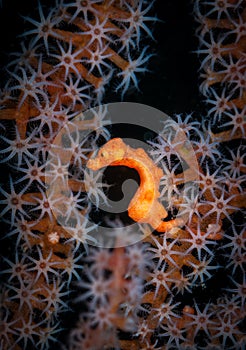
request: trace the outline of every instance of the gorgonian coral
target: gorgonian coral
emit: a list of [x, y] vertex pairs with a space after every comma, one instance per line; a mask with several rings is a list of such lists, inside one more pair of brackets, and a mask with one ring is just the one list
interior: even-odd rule
[[[245, 174], [244, 157], [245, 143], [245, 0], [212, 1], [195, 0], [193, 15], [199, 23], [196, 33], [199, 41], [198, 48], [194, 48], [200, 61], [200, 92], [205, 102], [206, 115], [201, 117], [194, 114], [174, 114], [172, 119], [165, 120], [157, 135], [150, 134], [144, 139], [147, 149], [143, 151], [120, 140], [109, 119], [107, 106], [100, 105], [112, 88], [123, 99], [132, 87], [139, 89], [139, 76], [148, 71], [147, 64], [153, 56], [152, 48], [153, 36], [151, 25], [157, 21], [154, 2], [126, 0], [89, 0], [85, 1], [57, 1], [54, 7], [44, 8], [40, 1], [36, 19], [25, 17], [30, 26], [23, 34], [21, 49], [7, 65], [8, 77], [2, 92], [0, 116], [1, 120], [1, 161], [11, 175], [0, 190], [3, 221], [6, 231], [2, 236], [3, 256], [1, 273], [3, 277], [1, 301], [1, 348], [6, 349], [51, 349], [58, 341], [60, 347], [66, 349], [217, 349], [243, 349], [245, 345], [245, 329], [243, 323], [245, 316], [245, 226], [243, 220], [245, 201]], [[129, 200], [128, 217], [102, 213], [101, 204], [110, 205], [117, 189], [115, 182], [126, 179], [129, 174], [140, 184]], [[105, 150], [120, 156], [111, 160], [104, 156], [100, 166], [109, 166], [102, 177], [96, 171], [94, 150], [101, 156]], [[101, 223], [107, 228], [110, 247], [103, 247], [103, 240], [98, 233]], [[86, 113], [79, 114], [91, 107], [97, 107]], [[132, 228], [129, 224], [129, 218], [136, 223]], [[126, 138], [133, 131], [130, 124]], [[130, 168], [136, 169], [137, 173], [130, 173]], [[187, 139], [193, 148], [187, 148]]]

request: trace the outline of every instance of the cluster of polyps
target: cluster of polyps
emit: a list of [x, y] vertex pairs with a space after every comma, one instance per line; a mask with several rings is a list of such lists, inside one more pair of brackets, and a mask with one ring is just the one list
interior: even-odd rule
[[110, 84], [111, 79], [117, 79], [116, 90], [121, 91], [122, 97], [132, 83], [138, 89], [138, 80], [136, 74], [146, 71], [146, 63], [152, 55], [146, 46], [137, 57], [136, 51], [140, 50], [141, 35], [143, 32], [152, 37], [151, 32], [147, 25], [148, 21], [155, 21], [156, 17], [147, 16], [154, 2], [147, 6], [143, 1], [91, 1], [64, 2], [57, 2], [56, 7], [49, 9], [46, 16], [40, 2], [38, 7], [39, 19], [25, 18], [34, 27], [22, 34], [30, 40], [21, 42], [21, 51], [14, 53], [18, 58], [11, 60], [8, 66], [11, 70], [9, 80], [3, 92], [2, 101], [5, 108], [1, 113], [1, 119], [15, 120], [21, 137], [26, 137], [27, 123], [33, 121], [47, 125], [52, 131], [81, 111], [102, 101], [106, 87]]
[[[13, 244], [13, 253], [4, 259], [4, 265], [2, 272], [6, 279], [3, 289], [2, 320], [0, 341], [2, 349], [50, 349], [50, 343], [56, 340], [56, 333], [61, 330], [58, 319], [63, 311], [68, 311], [68, 292], [74, 279], [81, 279], [78, 272], [82, 267], [81, 260], [88, 248], [86, 244], [80, 244], [81, 239], [85, 240], [95, 225], [89, 225], [86, 220], [76, 222], [68, 231], [62, 227], [72, 220], [79, 210], [85, 218], [92, 198], [96, 201], [105, 197], [103, 190], [106, 185], [100, 186], [91, 173], [85, 170], [84, 165], [100, 137], [107, 139], [111, 136], [106, 126], [108, 123], [104, 109], [99, 108], [96, 114], [86, 121], [82, 120], [79, 128], [73, 130], [62, 143], [61, 150], [65, 152], [61, 158], [53, 156], [47, 166], [47, 153], [51, 152], [52, 142], [62, 128], [71, 127], [73, 117], [91, 106], [97, 105], [102, 102], [105, 91], [113, 81], [117, 92], [123, 96], [132, 84], [138, 89], [138, 75], [146, 71], [146, 64], [151, 55], [147, 46], [142, 50], [142, 34], [153, 39], [148, 23], [157, 19], [150, 15], [153, 2], [148, 4], [144, 1], [100, 0], [56, 2], [55, 7], [45, 8], [38, 2], [37, 18], [24, 17], [30, 27], [21, 35], [25, 38], [21, 43], [21, 50], [13, 54], [8, 66], [9, 78], [2, 91], [0, 116], [1, 122], [1, 146], [0, 157], [10, 173], [7, 186], [1, 189], [1, 200], [2, 212], [7, 232], [3, 237], [4, 246]], [[69, 184], [73, 192], [69, 198], [62, 194], [58, 197], [51, 192], [48, 199], [46, 190], [51, 186], [63, 186], [65, 176], [69, 176]], [[82, 142], [81, 131], [86, 129], [94, 132], [91, 137]], [[54, 215], [54, 207], [59, 204], [59, 215], [64, 217], [63, 226]], [[71, 164], [66, 163], [66, 152], [72, 153]], [[49, 174], [45, 177], [45, 169], [48, 165]]]

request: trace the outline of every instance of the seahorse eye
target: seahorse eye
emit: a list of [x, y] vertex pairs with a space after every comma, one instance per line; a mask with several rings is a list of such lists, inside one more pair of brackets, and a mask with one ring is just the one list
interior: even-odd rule
[[108, 152], [106, 151], [102, 151], [101, 153], [101, 157], [106, 158], [108, 157]]

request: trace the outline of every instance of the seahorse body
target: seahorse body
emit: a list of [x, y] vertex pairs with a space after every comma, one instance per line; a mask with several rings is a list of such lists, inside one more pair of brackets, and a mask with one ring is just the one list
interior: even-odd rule
[[137, 191], [131, 201], [128, 208], [128, 214], [134, 221], [142, 223], [148, 223], [156, 230], [160, 232], [166, 231], [179, 224], [179, 220], [171, 220], [167, 222], [161, 220], [167, 217], [167, 212], [159, 201], [160, 192], [159, 191], [159, 186], [160, 180], [164, 175], [163, 171], [152, 161], [144, 150], [140, 148], [134, 149], [124, 143], [122, 139], [118, 138], [114, 138], [106, 143], [98, 152], [97, 156], [89, 160], [86, 166], [94, 171], [106, 166], [125, 166], [136, 169], [140, 177], [140, 185]]

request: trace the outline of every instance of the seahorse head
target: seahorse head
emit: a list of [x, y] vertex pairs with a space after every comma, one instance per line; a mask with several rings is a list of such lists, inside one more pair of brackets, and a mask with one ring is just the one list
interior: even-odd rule
[[111, 165], [116, 162], [122, 160], [126, 151], [126, 147], [127, 147], [122, 140], [122, 139], [118, 138], [114, 138], [108, 142], [103, 146], [100, 148], [95, 158], [91, 158], [87, 163], [87, 167], [93, 170], [97, 170], [103, 167]]

